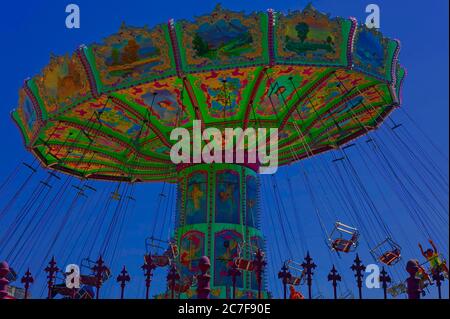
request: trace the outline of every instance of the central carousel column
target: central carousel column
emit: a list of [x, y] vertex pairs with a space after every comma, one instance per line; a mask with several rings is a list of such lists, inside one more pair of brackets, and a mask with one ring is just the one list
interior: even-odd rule
[[[179, 267], [182, 278], [187, 278], [200, 273], [198, 262], [202, 256], [209, 256], [211, 263], [210, 273], [211, 277], [211, 298], [226, 298], [232, 296], [232, 280], [228, 271], [233, 265], [236, 258], [241, 257], [248, 260], [254, 259], [249, 252], [249, 247], [264, 249], [263, 244], [263, 239], [259, 226], [260, 222], [259, 199], [259, 180], [255, 167], [243, 164], [211, 163], [213, 164], [181, 164], [178, 168], [178, 192], [177, 207], [178, 215], [175, 235], [179, 249]], [[236, 286], [236, 298], [256, 298], [258, 287], [255, 274], [250, 271], [243, 271], [241, 276], [237, 277]], [[180, 296], [188, 299], [195, 296], [195, 289], [191, 289]], [[246, 248], [239, 253], [239, 246]]]

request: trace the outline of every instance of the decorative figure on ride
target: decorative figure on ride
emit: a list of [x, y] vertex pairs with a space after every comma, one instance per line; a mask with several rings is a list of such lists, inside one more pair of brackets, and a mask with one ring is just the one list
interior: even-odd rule
[[443, 273], [447, 278], [448, 276], [448, 268], [445, 261], [441, 260], [441, 258], [436, 246], [432, 240], [430, 238], [429, 242], [431, 245], [433, 249], [430, 248], [425, 251], [424, 251], [422, 246], [420, 243], [418, 244], [422, 254], [427, 260], [427, 261], [430, 265], [431, 274], [435, 272], [439, 273]]
[[[358, 244], [359, 234], [358, 230], [355, 228], [344, 224], [340, 222], [336, 222], [334, 227], [330, 235], [329, 239], [331, 248], [337, 252], [341, 252], [346, 253], [350, 252], [356, 248]], [[337, 234], [338, 238], [334, 238], [335, 234]]]
[[407, 285], [407, 289], [408, 299], [420, 299], [420, 297], [422, 290], [420, 286], [420, 279], [416, 277], [416, 275], [419, 270], [419, 262], [416, 260], [409, 260], [407, 263], [406, 267], [406, 271], [408, 272], [410, 276], [406, 281]]
[[400, 249], [396, 248], [391, 251], [389, 251], [385, 253], [379, 258], [380, 262], [390, 266], [400, 258], [401, 253]]
[[387, 237], [373, 248], [370, 251], [374, 259], [388, 266], [392, 266], [396, 264], [400, 261], [401, 257], [401, 249], [400, 245], [393, 241], [392, 237]]
[[[146, 245], [147, 253], [144, 257], [145, 264], [151, 263], [158, 267], [165, 267], [171, 264], [173, 260], [177, 259], [179, 252], [178, 247], [175, 243], [171, 241], [167, 242], [163, 240], [152, 237], [148, 237], [150, 238], [146, 238]], [[168, 244], [167, 248], [160, 245], [162, 244]], [[180, 257], [183, 258], [183, 256]]]

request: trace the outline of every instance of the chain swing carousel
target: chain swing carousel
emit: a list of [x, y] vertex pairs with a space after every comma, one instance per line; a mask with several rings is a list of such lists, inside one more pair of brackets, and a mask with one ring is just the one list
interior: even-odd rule
[[[260, 227], [261, 190], [257, 163], [172, 163], [169, 153], [175, 142], [169, 138], [173, 128], [182, 127], [192, 132], [194, 120], [200, 120], [203, 128], [216, 127], [222, 132], [227, 128], [278, 128], [278, 165], [288, 165], [316, 155], [348, 146], [350, 142], [376, 129], [400, 104], [400, 91], [405, 72], [398, 62], [399, 42], [384, 37], [377, 31], [358, 24], [354, 19], [332, 18], [309, 5], [304, 10], [283, 14], [272, 10], [248, 14], [226, 10], [219, 6], [210, 14], [198, 17], [193, 21], [173, 21], [151, 28], [122, 25], [119, 32], [98, 43], [81, 47], [72, 55], [53, 57], [42, 73], [26, 81], [19, 94], [19, 103], [12, 116], [22, 134], [26, 147], [50, 173], [49, 179], [60, 179], [59, 172], [79, 179], [77, 198], [89, 192], [96, 193], [91, 180], [111, 181], [119, 183], [105, 202], [107, 206], [117, 204], [115, 220], [103, 241], [102, 252], [115, 240], [113, 227], [122, 226], [136, 184], [151, 182], [177, 186], [171, 190], [176, 207], [175, 233], [167, 240], [153, 236], [147, 239], [144, 266], [148, 299], [153, 269], [168, 268], [168, 292], [159, 297], [195, 297], [199, 280], [197, 275], [210, 264], [210, 297], [227, 298], [232, 293], [235, 298], [268, 297], [265, 272], [266, 247]], [[359, 230], [336, 220], [335, 228], [327, 237], [331, 249], [344, 255], [358, 246]], [[394, 264], [400, 256], [400, 248], [391, 238], [372, 246], [371, 254], [387, 265]], [[98, 287], [111, 276], [93, 272], [89, 286]], [[290, 260], [287, 264], [302, 272], [291, 284], [305, 282], [300, 263]], [[106, 210], [100, 207], [92, 222], [92, 234]], [[33, 175], [34, 165], [28, 165]], [[392, 246], [396, 252], [388, 255]]]

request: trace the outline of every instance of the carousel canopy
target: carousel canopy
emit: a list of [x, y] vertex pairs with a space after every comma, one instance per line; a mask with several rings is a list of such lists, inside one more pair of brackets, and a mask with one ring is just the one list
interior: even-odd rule
[[72, 55], [53, 57], [40, 74], [26, 81], [19, 94], [19, 104], [12, 114], [23, 135], [26, 146], [48, 167], [85, 178], [114, 180], [155, 181], [176, 181], [177, 170], [170, 158], [170, 148], [176, 142], [170, 140], [170, 131], [177, 126], [192, 129], [192, 120], [201, 120], [205, 127], [279, 128], [279, 166], [335, 148], [376, 128], [393, 109], [400, 104], [400, 90], [405, 71], [398, 65], [399, 41], [384, 38], [378, 31], [358, 24], [354, 19], [332, 18], [308, 6], [304, 10], [283, 14], [271, 10], [249, 14], [229, 11], [219, 7], [210, 14], [198, 17], [193, 21], [172, 21], [152, 28], [121, 25], [119, 32], [98, 43], [81, 47]]

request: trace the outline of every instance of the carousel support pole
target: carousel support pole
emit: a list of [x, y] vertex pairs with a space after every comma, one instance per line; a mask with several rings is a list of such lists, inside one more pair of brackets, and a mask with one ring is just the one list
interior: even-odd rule
[[283, 289], [283, 293], [284, 299], [287, 299], [287, 285], [289, 281], [289, 280], [292, 276], [290, 272], [289, 273], [289, 269], [286, 264], [285, 262], [282, 267], [280, 272], [278, 274], [278, 278], [281, 279], [282, 279]]
[[171, 299], [174, 299], [175, 297], [175, 288], [177, 280], [181, 279], [180, 278], [180, 276], [177, 271], [176, 266], [173, 262], [167, 276], [167, 280], [171, 291]]
[[49, 263], [49, 264], [44, 270], [47, 274], [47, 279], [48, 295], [48, 299], [52, 299], [52, 293], [55, 277], [56, 279], [56, 273], [60, 270], [57, 266], [54, 255]]
[[131, 279], [128, 272], [127, 271], [125, 266], [123, 266], [123, 268], [120, 274], [117, 278], [117, 282], [121, 283], [120, 284], [121, 290], [121, 298], [119, 299], [124, 299], [124, 293], [127, 281], [128, 282], [130, 282]]
[[356, 278], [359, 296], [359, 299], [362, 299], [362, 286], [363, 280], [362, 280], [364, 276], [363, 272], [365, 271], [366, 267], [363, 265], [361, 260], [360, 259], [358, 254], [356, 254], [356, 259], [355, 257], [354, 264], [349, 268], [355, 272], [355, 276]]
[[24, 284], [25, 292], [25, 294], [24, 299], [28, 299], [28, 294], [30, 285], [33, 283], [34, 283], [34, 278], [33, 278], [29, 269], [28, 267], [28, 269], [24, 276], [22, 277], [21, 282], [22, 283]]
[[308, 295], [309, 299], [312, 299], [312, 281], [313, 271], [317, 266], [313, 261], [313, 260], [310, 256], [309, 251], [308, 251], [304, 261], [301, 265], [306, 271], [307, 280], [308, 290]]
[[145, 259], [145, 263], [140, 267], [144, 270], [146, 289], [146, 300], [150, 299], [149, 298], [149, 294], [151, 282], [153, 274], [153, 270], [157, 267], [153, 260], [151, 256], [152, 255], [146, 255], [144, 259]]
[[232, 280], [232, 286], [233, 290], [232, 295], [232, 299], [236, 299], [236, 285], [237, 277], [240, 276], [241, 276], [241, 271], [237, 268], [235, 264], [233, 264], [233, 265], [228, 271], [228, 275], [231, 276]]
[[384, 299], [387, 299], [387, 291], [388, 283], [392, 282], [390, 277], [385, 270], [385, 268], [383, 267], [381, 272], [379, 273], [381, 274], [379, 279], [382, 284], [384, 295]]
[[443, 280], [444, 282], [444, 277], [441, 272], [440, 269], [440, 267], [436, 267], [438, 268], [432, 271], [432, 279], [435, 281], [437, 289], [438, 289], [438, 298], [441, 299], [442, 299], [441, 289], [442, 283]]
[[258, 285], [258, 299], [262, 299], [262, 276], [266, 262], [265, 262], [263, 253], [261, 249], [258, 249], [254, 261], [256, 278]]
[[92, 269], [94, 272], [96, 279], [96, 299], [99, 299], [100, 291], [101, 286], [103, 282], [103, 275], [107, 268], [105, 265], [101, 255], [97, 261], [96, 264]]
[[[208, 272], [211, 266], [209, 258], [206, 256], [202, 256], [199, 262], [199, 266], [201, 273], [201, 274], [197, 276], [197, 295], [198, 299], [209, 299], [210, 290], [210, 276]], [[234, 295], [234, 287], [233, 289], [233, 297]]]
[[334, 299], [337, 299], [337, 282], [340, 281], [341, 281], [341, 276], [337, 273], [339, 272], [335, 269], [335, 265], [333, 265], [331, 270], [328, 276], [328, 281], [332, 281], [334, 297]]
[[406, 269], [407, 273], [408, 271], [409, 276], [406, 281], [407, 285], [407, 289], [408, 299], [420, 299], [421, 292], [420, 283], [420, 279], [417, 278], [416, 275], [419, 269], [419, 264], [418, 260], [412, 259], [407, 262]]
[[4, 261], [0, 263], [0, 300], [7, 299], [15, 299], [11, 296], [9, 296], [8, 291], [8, 287], [9, 281], [7, 278], [7, 276], [10, 271], [8, 263]]

